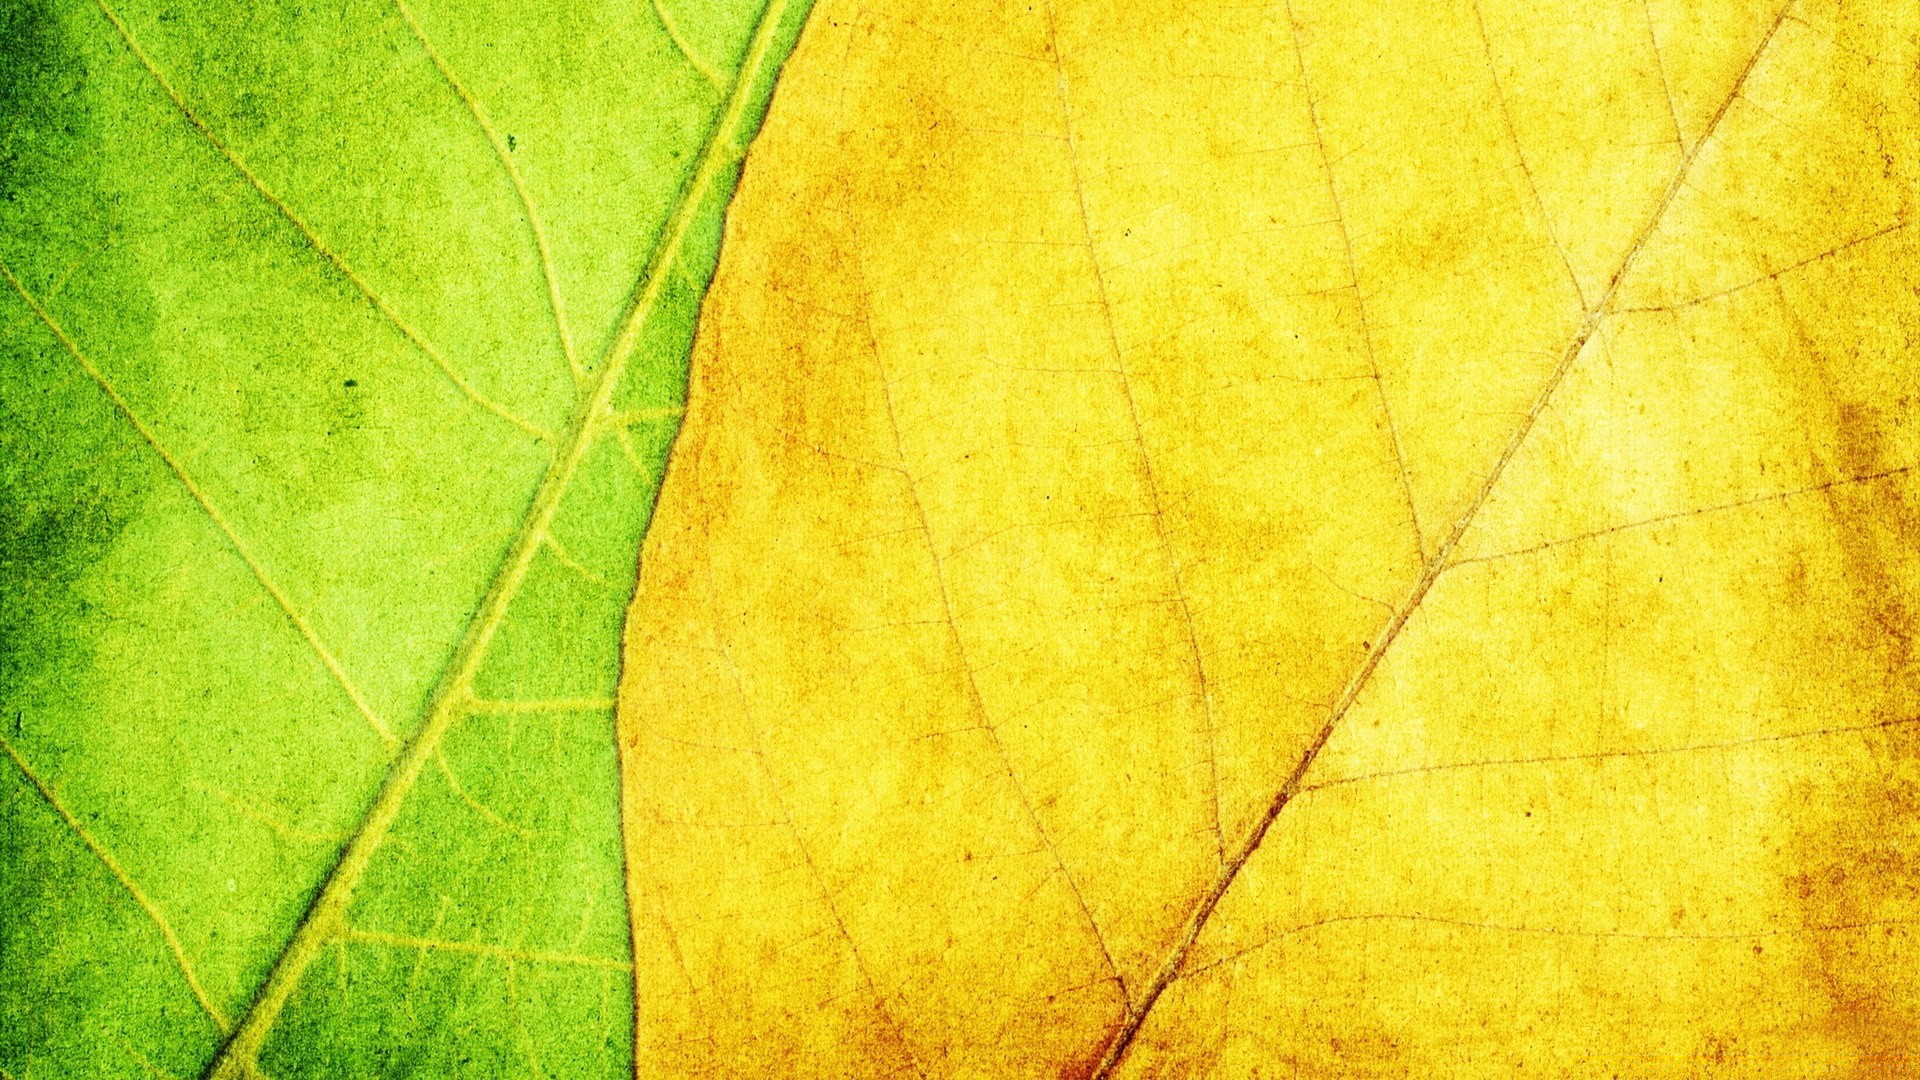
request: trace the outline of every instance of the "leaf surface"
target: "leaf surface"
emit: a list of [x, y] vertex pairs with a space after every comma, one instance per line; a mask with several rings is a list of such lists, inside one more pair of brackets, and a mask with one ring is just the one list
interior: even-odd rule
[[631, 966], [622, 894], [612, 713], [619, 627], [662, 460], [681, 413], [686, 354], [741, 156], [807, 9], [805, 1], [530, 5], [384, 0], [326, 5], [30, 1], [5, 8], [0, 106], [0, 531], [4, 882], [0, 889], [0, 1076], [616, 1076], [630, 1072]]
[[619, 700], [642, 1076], [1915, 1075], [1920, 1009], [1916, 588], [1920, 590], [1920, 266], [1911, 226], [1920, 189], [1920, 16], [1910, 4], [1298, 0], [1253, 6], [1081, 2], [968, 6], [886, 0], [822, 4], [790, 66], [742, 191], [696, 345], [688, 413], [644, 551]]

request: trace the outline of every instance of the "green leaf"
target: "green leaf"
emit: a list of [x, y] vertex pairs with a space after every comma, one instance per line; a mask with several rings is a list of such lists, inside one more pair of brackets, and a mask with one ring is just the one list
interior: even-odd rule
[[611, 711], [621, 619], [661, 468], [683, 404], [687, 351], [741, 160], [809, 0], [657, 0], [650, 5], [350, 0], [337, 4], [18, 0], [0, 12], [0, 751], [0, 1076], [615, 1076], [631, 1072], [631, 974]]

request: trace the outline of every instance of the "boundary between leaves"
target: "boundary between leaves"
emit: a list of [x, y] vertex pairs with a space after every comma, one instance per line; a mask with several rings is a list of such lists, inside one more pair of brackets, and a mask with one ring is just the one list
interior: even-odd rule
[[646, 320], [659, 299], [694, 222], [716, 179], [744, 153], [739, 132], [791, 0], [768, 0], [722, 113], [643, 273], [639, 286], [588, 395], [581, 401], [501, 567], [433, 693], [422, 727], [394, 762], [373, 803], [315, 897], [234, 1032], [205, 1073], [214, 1080], [258, 1077], [257, 1057], [306, 970], [324, 947], [344, 933], [346, 911], [356, 888], [414, 786], [446, 734], [474, 705], [472, 688], [488, 648], [540, 549], [582, 461], [605, 425], [620, 380], [639, 345]]
[[1452, 525], [1446, 537], [1425, 564], [1407, 596], [1389, 618], [1366, 657], [1335, 700], [1329, 716], [1236, 851], [1195, 906], [1178, 941], [1147, 988], [1110, 1037], [1089, 1080], [1111, 1080], [1159, 998], [1179, 975], [1211, 916], [1248, 861], [1255, 855], [1278, 816], [1302, 789], [1304, 778], [1340, 723], [1378, 669], [1383, 658], [1450, 563], [1455, 550], [1594, 333], [1612, 311], [1613, 299], [1649, 239], [1660, 227], [1703, 149], [1712, 139], [1790, 13], [1794, 0], [1782, 6], [1692, 147], [1686, 149], [1661, 198], [1630, 243], [1602, 295], [1587, 308], [1574, 335], [1464, 513]]

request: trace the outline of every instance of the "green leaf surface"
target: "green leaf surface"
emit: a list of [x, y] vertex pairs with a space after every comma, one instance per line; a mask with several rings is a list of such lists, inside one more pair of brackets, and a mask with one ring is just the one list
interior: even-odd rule
[[662, 0], [649, 4], [347, 0], [331, 3], [13, 0], [0, 11], [0, 751], [0, 1077], [614, 1076], [631, 1073], [631, 974], [611, 711], [621, 618], [662, 464], [683, 404], [687, 352], [741, 158], [806, 13], [806, 0]]

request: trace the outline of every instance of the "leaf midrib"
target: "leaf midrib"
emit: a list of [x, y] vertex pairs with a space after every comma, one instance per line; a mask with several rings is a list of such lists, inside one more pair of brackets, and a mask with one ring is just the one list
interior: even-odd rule
[[10, 285], [149, 443], [279, 604], [395, 756], [378, 793], [235, 1029], [207, 996], [169, 925], [108, 852], [89, 837], [24, 760], [7, 747], [9, 755], [156, 924], [196, 999], [228, 1038], [206, 1072], [214, 1076], [258, 1076], [257, 1057], [301, 977], [321, 948], [348, 931], [344, 918], [352, 895], [427, 763], [438, 758], [444, 735], [468, 712], [489, 707], [471, 694], [474, 680], [540, 549], [552, 544], [551, 527], [583, 460], [600, 435], [625, 423], [610, 405], [714, 181], [742, 153], [740, 127], [762, 76], [789, 0], [768, 0], [733, 84], [644, 269], [598, 374], [585, 373], [575, 358], [545, 238], [531, 199], [484, 113], [444, 63], [401, 2], [394, 0], [420, 44], [492, 144], [516, 190], [541, 259], [557, 334], [579, 390], [573, 415], [560, 437], [537, 429], [478, 392], [227, 147], [151, 60], [106, 0], [95, 4], [133, 55], [187, 122], [336, 270], [473, 402], [563, 451], [554, 456], [507, 555], [433, 691], [417, 734], [405, 745], [374, 712], [220, 512], [9, 267], [0, 266]]
[[472, 685], [492, 641], [542, 545], [579, 466], [611, 412], [611, 402], [697, 214], [718, 175], [743, 152], [737, 135], [789, 0], [767, 0], [726, 102], [647, 264], [634, 297], [596, 377], [591, 394], [580, 399], [563, 437], [563, 452], [555, 456], [501, 567], [429, 700], [425, 722], [390, 769], [372, 806], [347, 844], [231, 1038], [206, 1071], [213, 1080], [233, 1080], [258, 1074], [256, 1058], [310, 962], [344, 929], [346, 909], [356, 887], [422, 771], [453, 724], [463, 716], [472, 698]]
[[1382, 660], [1442, 574], [1452, 566], [1452, 555], [1585, 347], [1611, 312], [1613, 301], [1650, 237], [1658, 230], [1703, 149], [1710, 142], [1792, 10], [1795, 0], [1783, 4], [1693, 145], [1686, 149], [1662, 196], [1628, 246], [1602, 295], [1586, 308], [1576, 332], [1465, 511], [1457, 518], [1400, 605], [1396, 608], [1330, 709], [1329, 717], [1249, 831], [1237, 851], [1196, 904], [1179, 939], [1139, 1001], [1110, 1036], [1090, 1080], [1111, 1080], [1162, 993], [1180, 974], [1209, 919], [1286, 806], [1301, 789], [1304, 778], [1338, 726], [1380, 666]]

